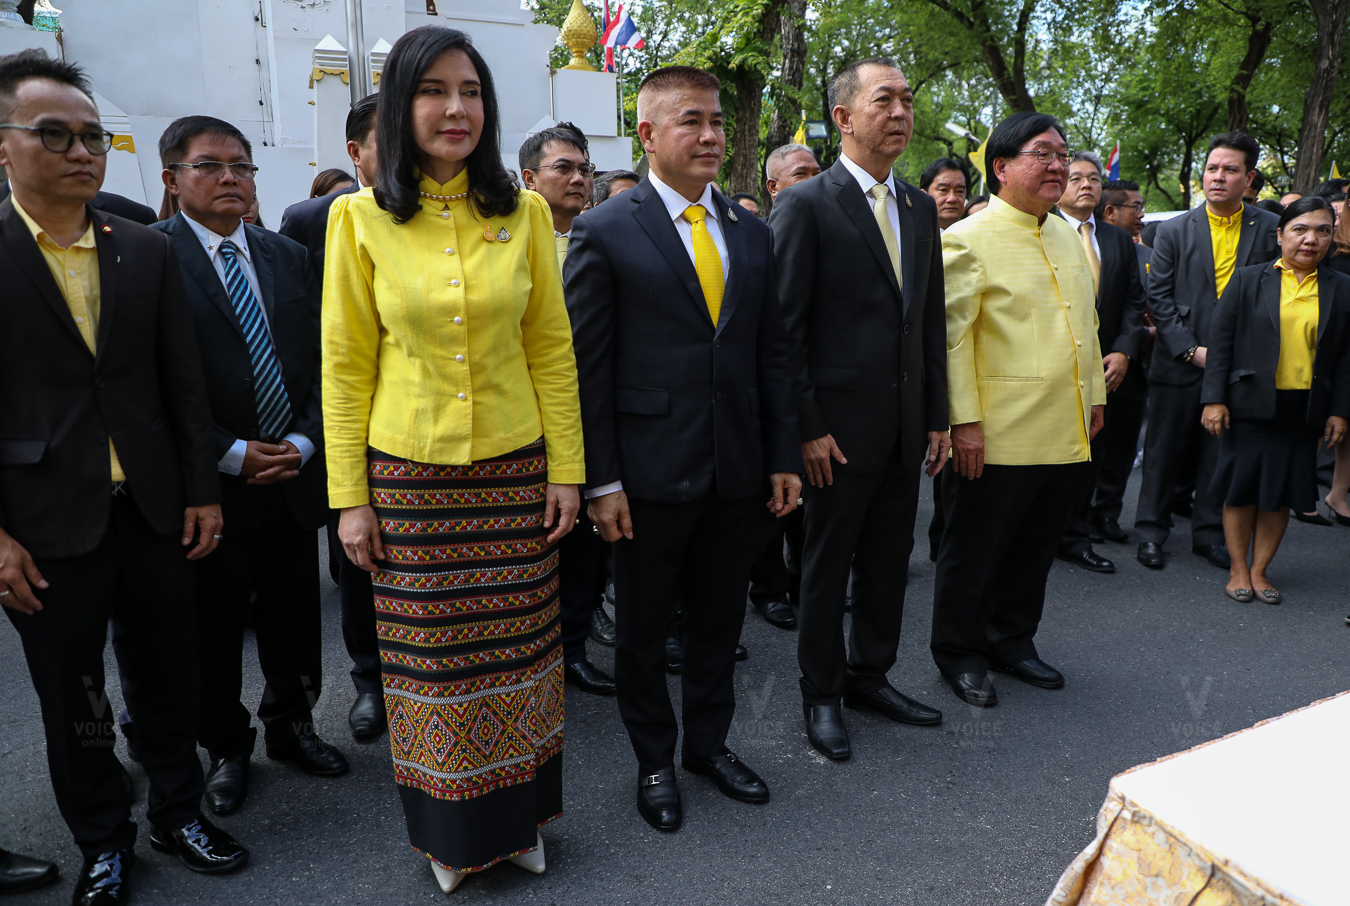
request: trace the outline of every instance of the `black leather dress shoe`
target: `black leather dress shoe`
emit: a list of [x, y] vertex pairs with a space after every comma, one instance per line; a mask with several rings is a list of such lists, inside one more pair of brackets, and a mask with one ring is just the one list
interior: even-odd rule
[[1137, 559], [1142, 565], [1151, 569], [1162, 569], [1165, 563], [1161, 545], [1153, 542], [1143, 542], [1138, 546]]
[[851, 755], [851, 747], [839, 705], [812, 705], [803, 703], [803, 708], [808, 739], [814, 748], [828, 758], [838, 761], [847, 760]]
[[673, 637], [668, 637], [665, 644], [666, 668], [667, 673], [674, 675], [679, 675], [683, 667], [683, 650], [681, 640]]
[[977, 707], [995, 707], [998, 703], [996, 692], [987, 674], [971, 672], [959, 674], [947, 678], [948, 683], [958, 697], [968, 704]]
[[1231, 568], [1231, 558], [1225, 543], [1219, 543], [1210, 545], [1193, 545], [1193, 553], [1205, 557], [1210, 564], [1216, 567], [1227, 570]]
[[615, 693], [616, 687], [614, 679], [586, 660], [565, 665], [565, 681], [578, 687], [584, 692], [594, 695], [611, 695]]
[[615, 646], [616, 630], [615, 624], [602, 605], [598, 605], [592, 610], [591, 621], [590, 637], [598, 643], [610, 647]]
[[749, 655], [748, 650], [744, 645], [738, 643], [735, 648], [734, 657], [735, 661], [739, 662], [747, 660]]
[[992, 664], [991, 668], [996, 671], [1008, 674], [1031, 685], [1046, 689], [1058, 689], [1064, 686], [1064, 676], [1057, 670], [1038, 658], [1024, 660], [1013, 664]]
[[129, 884], [130, 870], [136, 859], [132, 850], [120, 850], [105, 853], [86, 859], [76, 882], [72, 902], [75, 906], [113, 906], [130, 901]]
[[1127, 543], [1130, 535], [1121, 527], [1116, 519], [1104, 518], [1094, 522], [1093, 526], [1105, 541], [1116, 543]]
[[780, 598], [760, 603], [752, 601], [753, 606], [762, 615], [766, 622], [776, 627], [791, 630], [797, 628], [797, 619], [787, 600]]
[[678, 786], [676, 782], [673, 767], [660, 770], [653, 774], [640, 777], [637, 792], [637, 804], [638, 812], [647, 823], [655, 829], [665, 832], [673, 832], [680, 828], [682, 821], [682, 808]]
[[729, 752], [705, 758], [698, 758], [687, 755], [682, 758], [682, 764], [686, 771], [713, 777], [720, 791], [727, 797], [752, 804], [761, 804], [769, 801], [770, 793], [766, 783], [751, 769], [737, 758], [736, 754]]
[[150, 841], [153, 848], [161, 852], [176, 855], [192, 871], [209, 874], [225, 873], [240, 868], [247, 862], [249, 853], [226, 832], [212, 824], [202, 816], [179, 828], [168, 832], [152, 825], [150, 836]]
[[382, 735], [387, 727], [387, 714], [382, 693], [360, 693], [356, 697], [349, 712], [349, 724], [354, 739], [363, 742], [373, 740]]
[[228, 815], [238, 810], [244, 802], [248, 791], [248, 778], [249, 758], [243, 755], [213, 760], [206, 778], [204, 796], [207, 805], [216, 815]]
[[1115, 566], [1113, 561], [1098, 555], [1090, 548], [1074, 552], [1057, 552], [1057, 558], [1089, 570], [1100, 573], [1115, 573]]
[[58, 867], [53, 863], [0, 849], [0, 895], [18, 893], [34, 889], [56, 881], [58, 877]]
[[1335, 524], [1319, 512], [1307, 513], [1295, 512], [1294, 516], [1299, 522], [1326, 527], [1330, 527]]
[[349, 764], [340, 751], [323, 740], [311, 730], [300, 734], [288, 744], [267, 742], [266, 755], [271, 759], [293, 763], [306, 773], [315, 776], [330, 777], [341, 776], [349, 771]]
[[856, 710], [868, 710], [877, 712], [895, 721], [922, 726], [939, 725], [942, 720], [942, 713], [909, 697], [887, 685], [873, 692], [846, 692], [843, 699], [845, 705]]

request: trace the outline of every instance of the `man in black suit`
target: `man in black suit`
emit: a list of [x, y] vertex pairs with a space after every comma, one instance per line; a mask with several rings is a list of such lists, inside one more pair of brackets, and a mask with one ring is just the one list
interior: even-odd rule
[[1144, 566], [1157, 569], [1164, 567], [1163, 547], [1169, 535], [1178, 478], [1190, 457], [1198, 461], [1191, 519], [1192, 550], [1217, 567], [1229, 570], [1231, 562], [1223, 537], [1221, 499], [1210, 493], [1219, 442], [1200, 425], [1201, 389], [1210, 325], [1218, 299], [1235, 269], [1273, 260], [1279, 254], [1275, 235], [1279, 216], [1243, 203], [1242, 194], [1255, 175], [1259, 144], [1246, 133], [1230, 132], [1214, 136], [1209, 145], [1203, 178], [1205, 204], [1165, 222], [1158, 230], [1150, 267], [1149, 300], [1158, 335], [1149, 371], [1149, 421], [1145, 441], [1143, 471], [1135, 525], [1140, 541], [1137, 557]]
[[[352, 663], [351, 675], [356, 695], [349, 712], [349, 724], [353, 737], [362, 742], [380, 737], [387, 725], [372, 586], [369, 573], [353, 564], [347, 556], [337, 535], [338, 510], [329, 513], [327, 528], [330, 576], [339, 585], [344, 643]], [[346, 120], [347, 151], [358, 176], [358, 182], [347, 190], [300, 202], [287, 208], [278, 231], [280, 235], [298, 242], [307, 248], [316, 279], [322, 284], [328, 213], [336, 197], [374, 185], [376, 162], [376, 118], [378, 95], [372, 94], [353, 105]]]
[[241, 700], [243, 634], [251, 614], [265, 686], [257, 714], [264, 725], [267, 757], [293, 762], [312, 776], [337, 776], [349, 770], [345, 758], [314, 733], [312, 710], [321, 690], [321, 630], [317, 532], [328, 518], [319, 384], [320, 289], [303, 246], [241, 221], [255, 194], [250, 142], [232, 125], [211, 117], [192, 116], [173, 121], [161, 136], [159, 148], [166, 188], [179, 201], [180, 213], [155, 227], [169, 236], [180, 261], [205, 366], [225, 517], [232, 527], [216, 555], [198, 567], [198, 740], [211, 756], [205, 800], [218, 815], [237, 811], [247, 794], [248, 765], [257, 733]]
[[613, 547], [617, 624], [615, 658], [619, 708], [639, 763], [638, 811], [655, 828], [671, 832], [681, 826], [682, 810], [673, 767], [678, 726], [668, 693], [662, 659], [668, 621], [679, 597], [684, 604], [683, 767], [713, 777], [722, 793], [744, 802], [768, 802], [769, 788], [724, 745], [734, 711], [734, 653], [743, 621], [759, 511], [772, 485], [771, 511], [786, 516], [799, 502], [801, 467], [788, 347], [775, 287], [771, 231], [712, 187], [726, 149], [716, 76], [690, 67], [667, 67], [647, 75], [638, 91], [638, 131], [652, 168], [640, 185], [575, 219], [564, 275], [566, 299], [574, 330], [586, 450], [589, 517]]
[[[893, 59], [873, 58], [848, 65], [833, 78], [827, 94], [844, 153], [827, 173], [780, 193], [771, 214], [780, 295], [792, 343], [798, 397], [800, 441], [808, 479], [798, 655], [807, 735], [813, 746], [833, 760], [848, 759], [850, 748], [839, 702], [910, 724], [938, 725], [942, 713], [896, 691], [886, 677], [896, 658], [922, 466], [933, 476], [945, 464], [949, 448], [943, 272], [936, 205], [930, 196], [895, 178], [891, 167], [906, 147], [913, 131], [913, 93]], [[849, 651], [846, 658], [842, 624], [851, 568], [853, 573]]]
[[203, 779], [193, 740], [193, 561], [212, 553], [223, 532], [206, 388], [189, 310], [173, 251], [164, 236], [90, 206], [103, 179], [112, 136], [101, 127], [88, 82], [78, 68], [31, 50], [0, 58], [0, 162], [12, 180], [13, 194], [0, 204], [0, 312], [0, 425], [0, 600], [20, 636], [43, 716], [50, 773], [58, 805], [85, 858], [73, 901], [88, 906], [126, 902], [136, 836], [130, 783], [114, 752], [116, 740], [105, 688], [104, 651], [110, 620], [120, 639], [116, 651], [129, 702], [142, 718], [139, 755], [150, 781], [147, 812], [153, 847], [177, 855], [194, 871], [219, 872], [243, 865], [248, 852], [199, 813]]
[[[1075, 152], [1059, 207], [1060, 215], [1078, 232], [1097, 287], [1096, 301], [1107, 398], [1103, 429], [1091, 440], [1091, 460], [1079, 471], [1077, 492], [1058, 548], [1058, 557], [1093, 572], [1114, 573], [1115, 563], [1092, 550], [1092, 537], [1099, 529], [1093, 525], [1092, 506], [1100, 469], [1108, 448], [1118, 445], [1130, 431], [1130, 419], [1117, 422], [1114, 415], [1120, 402], [1119, 392], [1138, 360], [1146, 331], [1144, 290], [1140, 281], [1134, 242], [1126, 231], [1098, 220], [1095, 213], [1102, 196], [1102, 162], [1096, 154], [1086, 151]], [[1117, 523], [1112, 541], [1123, 540]]]
[[[156, 212], [150, 207], [114, 193], [99, 191], [89, 206], [93, 208], [140, 224], [150, 226], [158, 220]], [[0, 181], [0, 203], [10, 196], [10, 187], [8, 181]]]

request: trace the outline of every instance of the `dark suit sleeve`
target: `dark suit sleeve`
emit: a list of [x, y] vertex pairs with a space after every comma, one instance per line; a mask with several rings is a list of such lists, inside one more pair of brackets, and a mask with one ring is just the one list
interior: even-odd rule
[[1157, 330], [1157, 339], [1163, 348], [1161, 352], [1174, 358], [1182, 357], [1197, 341], [1191, 330], [1181, 319], [1176, 298], [1176, 265], [1183, 251], [1180, 247], [1185, 231], [1173, 228], [1159, 228], [1150, 265], [1149, 298], [1153, 320]]
[[1146, 297], [1140, 274], [1137, 250], [1134, 243], [1125, 236], [1122, 242], [1119, 238], [1117, 244], [1123, 257], [1122, 266], [1125, 278], [1122, 311], [1119, 333], [1109, 351], [1123, 353], [1129, 357], [1133, 365], [1138, 366], [1139, 350], [1147, 331], [1145, 319]]
[[942, 253], [941, 234], [937, 225], [935, 205], [932, 209], [932, 246], [929, 268], [928, 295], [924, 301], [923, 350], [925, 417], [925, 428], [928, 432], [949, 430], [950, 417], [947, 372], [947, 344], [945, 298], [945, 276]]
[[766, 274], [758, 340], [757, 383], [761, 410], [760, 417], [766, 468], [769, 474], [788, 472], [800, 475], [804, 470], [800, 442], [797, 407], [796, 375], [776, 283], [776, 273], [773, 263], [773, 241], [771, 235], [766, 244], [765, 254], [770, 259]]
[[1237, 271], [1230, 280], [1213, 313], [1210, 330], [1210, 344], [1207, 348], [1201, 398], [1202, 404], [1227, 404], [1229, 380], [1233, 360], [1239, 311], [1242, 306], [1259, 302], [1255, 285], [1252, 292], [1246, 291], [1249, 284], [1257, 284], [1256, 280], [1249, 281], [1243, 272]]
[[623, 479], [617, 444], [614, 401], [614, 341], [616, 330], [616, 280], [600, 238], [583, 217], [574, 221], [563, 273], [566, 308], [572, 325], [584, 439], [586, 488], [600, 487]]
[[801, 443], [817, 439], [831, 433], [815, 397], [815, 389], [809, 377], [808, 336], [817, 270], [816, 218], [805, 190], [782, 193], [777, 197], [770, 218], [777, 269], [776, 284], [789, 343], [791, 365], [795, 373], [798, 402], [798, 419]]
[[210, 406], [193, 319], [182, 277], [180, 264], [168, 239], [165, 235], [158, 326], [158, 356], [161, 393], [181, 462], [186, 505], [192, 507], [220, 503], [221, 496]]

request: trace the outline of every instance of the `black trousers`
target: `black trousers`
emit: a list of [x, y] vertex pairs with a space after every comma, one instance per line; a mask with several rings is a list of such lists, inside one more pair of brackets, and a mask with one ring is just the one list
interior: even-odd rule
[[799, 507], [787, 516], [779, 518], [766, 509], [759, 515], [760, 547], [752, 567], [749, 597], [755, 604], [762, 605], [775, 600], [799, 601], [802, 566], [804, 507]]
[[330, 515], [327, 530], [330, 574], [339, 587], [342, 632], [346, 649], [353, 664], [351, 675], [357, 694], [382, 694], [382, 676], [371, 575], [354, 564], [346, 555], [338, 535], [340, 511], [334, 510]]
[[937, 561], [930, 649], [943, 676], [985, 672], [991, 662], [1014, 663], [1038, 656], [1033, 640], [1043, 611], [1047, 579], [1084, 463], [1045, 465], [985, 465], [981, 478], [971, 480], [951, 472], [943, 481], [946, 527]]
[[1140, 541], [1164, 544], [1168, 539], [1172, 523], [1171, 510], [1188, 461], [1196, 461], [1195, 495], [1191, 519], [1191, 546], [1216, 544], [1224, 541], [1222, 522], [1222, 499], [1210, 493], [1220, 442], [1201, 427], [1201, 380], [1182, 386], [1155, 383], [1149, 389], [1149, 416], [1145, 442], [1142, 478], [1135, 525]]
[[591, 616], [595, 608], [601, 605], [606, 584], [610, 543], [606, 542], [595, 532], [584, 506], [574, 529], [559, 542], [559, 560], [561, 627], [565, 664], [577, 664], [587, 659], [586, 643], [591, 627]]
[[679, 599], [684, 601], [684, 668], [681, 676], [685, 754], [702, 758], [722, 753], [734, 710], [734, 651], [742, 628], [751, 563], [756, 551], [758, 510], [765, 505], [762, 497], [731, 501], [712, 496], [697, 502], [672, 504], [630, 499], [634, 538], [617, 541], [612, 547], [616, 608], [615, 676], [619, 709], [643, 775], [673, 765], [678, 729], [667, 686], [664, 651], [668, 623]]
[[945, 521], [942, 490], [942, 483], [945, 475], [953, 469], [950, 462], [940, 472], [931, 479], [931, 490], [934, 509], [928, 529], [928, 536], [930, 544], [930, 559], [936, 560], [945, 526]]
[[[266, 685], [257, 711], [269, 742], [285, 745], [303, 731], [312, 730], [312, 709], [320, 694], [322, 677], [321, 626], [317, 531], [304, 528], [294, 517], [280, 485], [250, 486], [239, 476], [221, 475], [225, 535], [214, 554], [198, 562], [198, 741], [213, 759], [251, 754], [256, 737], [248, 707], [241, 703], [243, 638], [250, 611], [250, 597], [257, 593], [251, 609], [259, 660]], [[140, 737], [140, 715], [136, 711], [138, 748]]]
[[134, 846], [137, 828], [130, 818], [132, 800], [125, 770], [115, 755], [114, 719], [105, 689], [104, 652], [110, 620], [119, 640], [115, 653], [129, 704], [137, 718], [137, 751], [150, 782], [147, 816], [151, 823], [169, 830], [181, 827], [199, 814], [204, 779], [196, 750], [192, 678], [194, 665], [194, 574], [179, 537], [157, 535], [144, 520], [130, 494], [115, 498], [110, 520], [99, 547], [80, 557], [35, 560], [37, 567], [51, 587], [35, 592], [45, 609], [29, 616], [5, 607], [20, 637], [42, 712], [50, 773], [58, 807], [85, 857]]
[[1091, 519], [1098, 521], [1109, 519], [1118, 521], [1122, 513], [1125, 491], [1137, 457], [1139, 437], [1147, 404], [1148, 384], [1142, 362], [1133, 362], [1121, 386], [1115, 392], [1109, 394], [1106, 410], [1106, 426], [1096, 440], [1101, 440], [1100, 456], [1094, 446], [1093, 459], [1099, 463], [1097, 482], [1091, 506]]
[[[1103, 427], [1091, 441], [1091, 459], [1079, 472], [1078, 483], [1059, 547], [1060, 551], [1067, 554], [1077, 553], [1091, 549], [1090, 534], [1092, 520], [1095, 516], [1093, 501], [1108, 456], [1114, 455], [1117, 461], [1123, 458], [1123, 448], [1128, 445], [1130, 461], [1124, 473], [1126, 482], [1133, 464], [1140, 423], [1133, 421], [1128, 399], [1121, 398], [1126, 389], [1123, 381], [1121, 387], [1107, 396]], [[1133, 373], [1133, 368], [1127, 375], [1126, 382]], [[1121, 510], [1117, 506], [1115, 519]], [[1139, 414], [1142, 419], [1142, 403]]]
[[[886, 686], [886, 675], [896, 659], [917, 508], [920, 471], [904, 469], [894, 454], [879, 472], [865, 476], [835, 470], [833, 483], [822, 488], [806, 487], [805, 543], [798, 644], [801, 692], [806, 705], [837, 705], [845, 691], [871, 692]], [[846, 653], [842, 622], [851, 568], [853, 573], [850, 634]]]

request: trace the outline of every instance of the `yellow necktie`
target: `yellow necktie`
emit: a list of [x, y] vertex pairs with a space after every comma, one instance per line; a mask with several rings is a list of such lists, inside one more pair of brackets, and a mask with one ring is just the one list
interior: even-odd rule
[[717, 325], [725, 289], [721, 259], [715, 243], [706, 225], [706, 209], [700, 205], [690, 205], [681, 216], [691, 224], [696, 271], [713, 324]]
[[1081, 237], [1090, 271], [1093, 279], [1094, 291], [1097, 291], [1099, 287], [1101, 266], [1099, 258], [1092, 241], [1092, 224], [1088, 222], [1083, 222], [1078, 229]]
[[564, 265], [569, 243], [569, 237], [565, 236], [555, 236], [555, 243], [560, 270]]
[[898, 284], [902, 280], [898, 242], [887, 212], [888, 188], [885, 184], [876, 184], [869, 192], [874, 199], [873, 212], [886, 247]]

